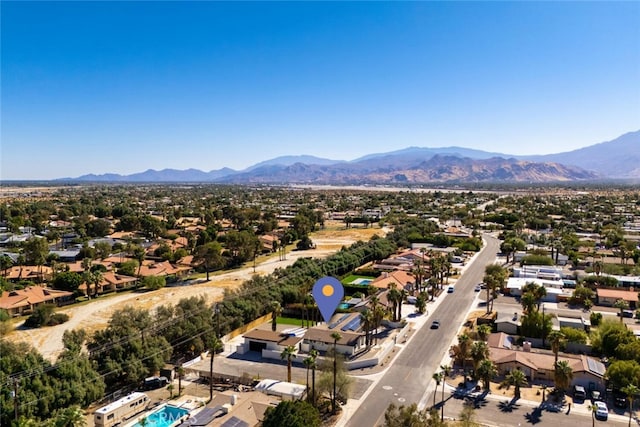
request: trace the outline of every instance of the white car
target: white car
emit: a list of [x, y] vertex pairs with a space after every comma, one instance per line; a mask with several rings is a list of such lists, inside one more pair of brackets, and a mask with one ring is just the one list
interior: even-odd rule
[[602, 420], [607, 420], [608, 418], [608, 409], [607, 404], [601, 401], [597, 401], [593, 403], [596, 409], [595, 414], [595, 418]]

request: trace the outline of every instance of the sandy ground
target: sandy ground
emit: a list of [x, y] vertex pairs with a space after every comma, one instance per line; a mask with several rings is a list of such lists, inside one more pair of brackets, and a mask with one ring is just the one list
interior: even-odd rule
[[89, 332], [104, 328], [115, 310], [120, 309], [128, 305], [152, 310], [160, 306], [186, 298], [196, 296], [203, 296], [210, 302], [221, 300], [225, 289], [237, 287], [255, 274], [262, 275], [269, 274], [277, 268], [282, 268], [294, 263], [297, 258], [305, 257], [323, 258], [359, 240], [367, 241], [373, 234], [383, 235], [389, 230], [382, 230], [377, 226], [366, 229], [360, 228], [345, 229], [343, 224], [327, 222], [325, 229], [311, 235], [311, 239], [316, 245], [316, 249], [305, 251], [289, 251], [286, 255], [286, 260], [279, 260], [277, 253], [258, 260], [254, 273], [253, 263], [248, 263], [245, 267], [218, 275], [210, 275], [210, 280], [186, 286], [167, 287], [156, 291], [141, 294], [132, 292], [109, 295], [87, 303], [63, 308], [59, 311], [69, 315], [69, 321], [61, 325], [37, 329], [23, 329], [19, 326], [6, 337], [14, 342], [25, 341], [37, 348], [44, 357], [53, 361], [63, 349], [62, 338], [64, 331], [83, 328]]

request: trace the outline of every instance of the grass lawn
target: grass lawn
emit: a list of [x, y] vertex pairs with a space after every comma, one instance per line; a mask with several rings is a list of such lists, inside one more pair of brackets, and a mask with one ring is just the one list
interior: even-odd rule
[[277, 324], [287, 324], [291, 325], [302, 326], [302, 319], [293, 318], [285, 317], [278, 317], [277, 320]]

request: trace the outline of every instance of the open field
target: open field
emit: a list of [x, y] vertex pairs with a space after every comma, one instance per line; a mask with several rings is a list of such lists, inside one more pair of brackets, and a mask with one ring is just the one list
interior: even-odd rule
[[69, 315], [69, 321], [61, 325], [36, 329], [23, 329], [19, 327], [8, 335], [9, 340], [28, 342], [39, 350], [46, 359], [54, 360], [62, 350], [62, 338], [64, 331], [82, 328], [91, 333], [105, 327], [115, 311], [128, 305], [153, 310], [162, 305], [175, 303], [181, 299], [203, 295], [208, 302], [220, 301], [224, 294], [224, 289], [237, 287], [255, 274], [262, 275], [270, 274], [277, 268], [282, 268], [294, 263], [300, 257], [324, 258], [339, 250], [343, 246], [348, 246], [360, 240], [367, 241], [375, 234], [384, 235], [388, 230], [381, 229], [376, 225], [369, 228], [355, 228], [345, 229], [342, 222], [328, 221], [324, 230], [313, 233], [311, 237], [317, 248], [305, 251], [289, 250], [286, 255], [286, 260], [279, 260], [278, 255], [273, 254], [259, 258], [254, 273], [253, 262], [249, 263], [241, 268], [216, 274], [211, 274], [208, 282], [203, 279], [186, 286], [173, 286], [150, 292], [129, 292], [108, 295], [88, 303], [61, 308], [59, 311]]

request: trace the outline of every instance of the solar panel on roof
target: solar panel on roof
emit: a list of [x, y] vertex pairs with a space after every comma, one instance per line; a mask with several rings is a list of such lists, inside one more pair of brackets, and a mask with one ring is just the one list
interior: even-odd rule
[[223, 423], [221, 427], [249, 427], [248, 423], [234, 416], [231, 417], [231, 418], [224, 423]]
[[342, 331], [352, 330], [352, 331], [357, 329], [359, 327], [360, 323], [360, 318], [361, 317], [357, 316], [341, 328]]
[[335, 322], [329, 325], [328, 328], [328, 329], [332, 329], [334, 328], [348, 317], [349, 317], [350, 314], [348, 313], [346, 314], [345, 314]]

